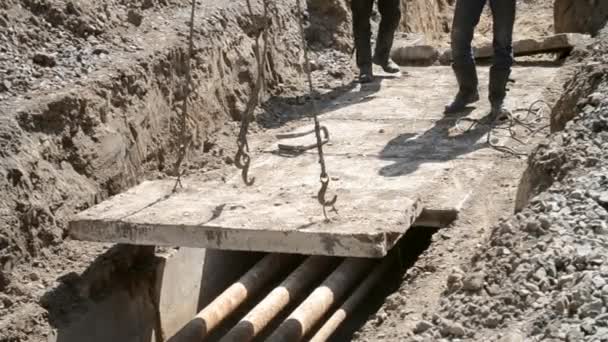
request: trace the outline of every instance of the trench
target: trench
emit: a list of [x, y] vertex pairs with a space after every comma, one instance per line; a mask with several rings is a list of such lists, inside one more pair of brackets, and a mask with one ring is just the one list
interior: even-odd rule
[[[188, 321], [262, 258], [265, 254], [214, 250], [142, 248], [118, 244], [98, 258], [80, 275], [70, 273], [62, 277], [60, 286], [48, 292], [41, 301], [48, 314], [53, 331], [47, 339], [54, 342], [95, 341], [188, 342], [188, 338], [180, 339], [178, 334]], [[27, 134], [45, 135], [62, 147], [51, 158], [58, 160], [68, 150], [75, 177], [58, 177], [67, 183], [84, 184], [81, 191], [66, 207], [82, 209], [127, 188], [158, 171], [170, 168], [176, 143], [172, 137], [177, 113], [174, 107], [182, 101], [180, 90], [184, 53], [182, 47], [172, 46], [144, 57], [139, 66], [122, 71], [120, 76], [101, 82], [99, 94], [66, 95], [59, 100], [47, 101], [49, 110], [40, 112], [37, 103], [20, 113], [17, 122]], [[247, 98], [253, 73], [233, 72], [231, 65], [253, 65], [252, 40], [244, 35], [230, 35], [230, 39], [240, 42], [240, 47], [232, 46], [223, 54], [205, 45], [194, 66], [200, 79], [210, 78], [209, 84], [199, 84], [200, 91], [192, 108], [207, 114], [194, 118], [203, 130], [195, 143], [196, 155], [189, 168], [205, 167], [233, 155], [232, 141], [235, 131], [231, 122], [238, 118], [239, 107]], [[398, 260], [389, 269], [383, 279], [332, 336], [331, 341], [347, 341], [353, 339], [357, 331], [376, 314], [388, 296], [397, 291], [407, 270], [430, 248], [436, 228], [412, 227], [393, 250]], [[280, 93], [288, 80], [297, 80], [302, 70], [294, 63], [296, 52], [279, 48], [269, 54], [269, 93]], [[218, 341], [273, 288], [294, 269], [293, 265], [283, 271], [261, 291], [246, 301], [214, 330], [207, 340]], [[79, 135], [62, 137], [60, 130], [41, 123], [54, 119], [53, 106], [72, 112], [79, 106], [86, 106], [86, 111], [72, 121]], [[306, 296], [301, 295], [278, 314], [261, 333], [255, 341], [261, 341], [270, 336]], [[123, 142], [106, 156], [106, 142], [117, 137]], [[278, 36], [295, 30], [283, 16], [277, 20], [284, 30]], [[143, 82], [150, 85], [143, 94], [135, 87]], [[312, 330], [317, 329], [334, 309], [335, 304]], [[92, 118], [96, 112], [102, 113], [101, 125]], [[241, 20], [232, 16], [229, 23], [243, 25]], [[86, 155], [90, 150], [100, 150], [100, 156]], [[324, 36], [318, 39], [332, 39], [326, 30], [321, 30]], [[102, 139], [100, 144], [90, 144], [88, 139]], [[4, 287], [4, 274], [0, 272], [0, 289]], [[230, 145], [216, 137], [229, 136]], [[213, 66], [205, 66], [204, 58], [211, 59]], [[348, 38], [335, 43], [348, 46]], [[106, 128], [115, 129], [111, 136], [105, 132]], [[215, 42], [217, 36], [201, 37]], [[225, 82], [235, 87], [225, 91]], [[343, 259], [335, 258], [329, 262], [337, 264]], [[320, 280], [306, 290], [308, 294]]]
[[[440, 229], [414, 225], [404, 235], [385, 259], [390, 259], [390, 266], [382, 272], [382, 280], [374, 283], [372, 288], [354, 311], [350, 312], [346, 318], [328, 341], [345, 341], [352, 340], [354, 334], [371, 318], [376, 314], [383, 304], [387, 297], [398, 290], [406, 272], [410, 267], [414, 266], [419, 257], [431, 247], [433, 236]], [[287, 268], [279, 269], [279, 275], [274, 280], [265, 285], [261, 291], [255, 292], [232, 313], [227, 315], [225, 319], [203, 339], [210, 342], [223, 341], [233, 328], [274, 289], [301, 264], [306, 260], [306, 256], [296, 256], [298, 261]], [[292, 293], [293, 298], [284, 308], [277, 312], [272, 319], [251, 341], [264, 341], [272, 337], [274, 333], [288, 317], [322, 281], [336, 271], [337, 265], [341, 264], [346, 259], [335, 257], [326, 257], [324, 262], [331, 265], [319, 279], [307, 286], [302, 293]], [[331, 316], [354, 292], [357, 284], [365, 280], [366, 275], [361, 275], [356, 283], [350, 284], [345, 294], [334, 302], [329, 310], [321, 316], [312, 329], [307, 334], [300, 336], [305, 340], [311, 338]], [[181, 342], [198, 341], [200, 338], [187, 323], [183, 328], [167, 340], [173, 342]], [[264, 256], [243, 254], [242, 257], [258, 260]], [[384, 260], [377, 260], [376, 265], [381, 264]], [[206, 309], [204, 305], [201, 309]]]

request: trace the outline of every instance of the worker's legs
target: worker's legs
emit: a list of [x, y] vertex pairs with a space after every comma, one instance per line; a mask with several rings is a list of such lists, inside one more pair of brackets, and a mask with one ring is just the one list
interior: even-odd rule
[[502, 105], [506, 96], [506, 86], [510, 75], [513, 62], [512, 38], [516, 11], [516, 0], [490, 0], [493, 18], [493, 32], [494, 36], [493, 40], [494, 54], [493, 64], [490, 70], [489, 99], [492, 105], [492, 112], [495, 117], [501, 117], [509, 113]]
[[462, 110], [469, 104], [479, 100], [478, 88], [478, 81], [474, 57], [471, 45], [475, 28], [479, 22], [486, 0], [457, 0], [453, 21], [451, 37], [451, 43], [453, 63], [452, 66], [459, 86], [459, 90], [453, 102], [445, 107], [445, 113], [454, 113]]
[[371, 81], [373, 76], [372, 71], [371, 38], [371, 30], [370, 19], [373, 7], [373, 0], [351, 0], [351, 7], [353, 19], [353, 31], [356, 54], [357, 67], [358, 66], [360, 70], [359, 80], [364, 83]]
[[381, 20], [377, 37], [374, 56], [373, 60], [375, 64], [382, 66], [385, 72], [396, 73], [401, 69], [390, 59], [390, 53], [393, 43], [395, 31], [397, 30], [401, 18], [400, 5], [400, 0], [378, 0], [378, 8], [381, 15]]

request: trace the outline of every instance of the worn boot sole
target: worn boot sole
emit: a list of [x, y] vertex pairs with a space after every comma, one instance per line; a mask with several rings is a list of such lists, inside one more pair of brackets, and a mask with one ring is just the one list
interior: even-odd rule
[[462, 111], [469, 105], [477, 102], [481, 99], [480, 98], [478, 93], [462, 102], [456, 101], [455, 101], [451, 104], [446, 106], [444, 112], [444, 114], [452, 114], [457, 113]]
[[392, 67], [387, 64], [389, 63], [383, 63], [374, 58], [373, 60], [373, 64], [380, 66], [383, 70], [385, 72], [392, 74], [398, 73], [400, 70], [400, 68], [396, 67]]

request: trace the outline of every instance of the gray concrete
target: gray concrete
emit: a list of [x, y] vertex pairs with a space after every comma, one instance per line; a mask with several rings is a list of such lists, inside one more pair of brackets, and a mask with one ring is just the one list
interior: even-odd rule
[[[78, 215], [70, 224], [70, 235], [76, 239], [150, 245], [161, 245], [359, 257], [383, 257], [424, 210], [423, 221], [432, 226], [444, 225], [450, 217], [454, 218], [466, 200], [475, 190], [476, 179], [491, 170], [503, 155], [485, 145], [488, 126], [480, 125], [471, 129], [457, 125], [457, 117], [445, 117], [442, 113], [443, 106], [456, 91], [451, 69], [444, 67], [406, 69], [408, 73], [394, 78], [382, 78], [370, 85], [355, 89], [323, 108], [322, 122], [331, 130], [331, 141], [325, 147], [327, 164], [331, 179], [329, 195], [337, 193], [339, 215], [332, 214], [333, 221], [325, 222], [315, 197], [319, 184], [319, 168], [314, 150], [297, 156], [286, 157], [276, 154], [276, 144], [255, 152], [251, 174], [257, 178], [253, 187], [244, 187], [237, 172], [225, 182], [203, 182], [193, 178], [185, 180], [185, 188], [172, 195], [173, 180], [145, 182], [134, 188]], [[515, 68], [513, 76], [526, 87], [513, 87], [508, 100], [515, 98], [526, 106], [541, 96], [541, 89], [554, 76], [555, 69], [536, 69], [532, 75], [529, 68]], [[488, 106], [483, 100], [476, 109], [462, 114], [476, 119], [488, 114]], [[301, 144], [314, 137], [310, 135], [280, 143]], [[487, 82], [487, 70], [480, 69], [481, 82]]]
[[[533, 39], [524, 39], [513, 42], [513, 51], [515, 56], [526, 56], [538, 54], [568, 52], [577, 46], [584, 45], [590, 41], [590, 36], [576, 33], [561, 33], [555, 35]], [[474, 47], [474, 54], [475, 58], [480, 59], [489, 58], [493, 56], [494, 50], [491, 43], [487, 43], [481, 46]], [[452, 59], [451, 50], [446, 50], [440, 58], [442, 64], [449, 63]]]

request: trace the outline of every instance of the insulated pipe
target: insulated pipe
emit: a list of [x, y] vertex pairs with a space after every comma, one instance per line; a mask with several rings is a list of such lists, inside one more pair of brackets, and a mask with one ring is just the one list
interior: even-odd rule
[[298, 257], [290, 255], [278, 254], [269, 254], [257, 263], [235, 283], [230, 286], [221, 294], [201, 311], [174, 337], [176, 341], [183, 339], [200, 341], [204, 338], [225, 319], [231, 314], [246, 300], [260, 291], [279, 274], [281, 270], [292, 264]]
[[319, 256], [312, 256], [308, 258], [295, 270], [277, 287], [273, 290], [257, 305], [233, 328], [219, 341], [224, 342], [245, 342], [250, 341], [258, 334], [292, 301], [299, 296], [329, 271], [335, 264], [331, 258]]
[[359, 259], [349, 258], [342, 262], [340, 266], [295, 309], [291, 314], [266, 341], [272, 342], [283, 342], [287, 341], [291, 342], [300, 341], [329, 309], [337, 301], [354, 286], [355, 282], [361, 278], [363, 274], [374, 262], [370, 259]]
[[388, 257], [380, 264], [374, 270], [355, 290], [349, 297], [332, 315], [309, 341], [310, 342], [322, 342], [327, 341], [345, 319], [354, 312], [354, 310], [368, 294], [374, 286], [378, 283], [381, 278], [387, 271], [392, 264], [393, 258]]

